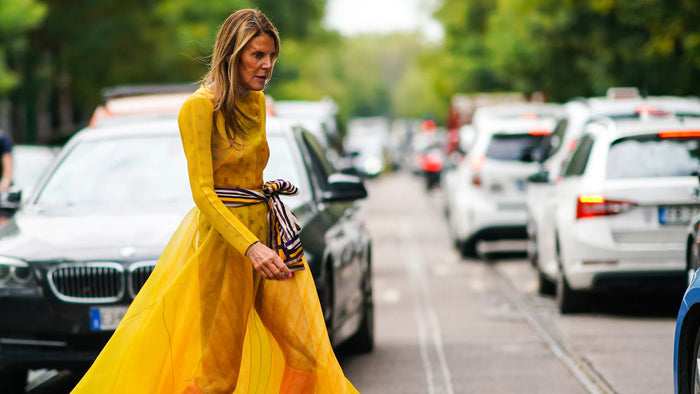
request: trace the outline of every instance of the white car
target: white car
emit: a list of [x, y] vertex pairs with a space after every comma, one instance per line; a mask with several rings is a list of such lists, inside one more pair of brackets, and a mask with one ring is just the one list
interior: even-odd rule
[[533, 150], [552, 129], [560, 107], [553, 104], [519, 104], [478, 108], [475, 114], [473, 126], [475, 136], [468, 153], [458, 166], [445, 177], [444, 190], [446, 209], [450, 231], [454, 243], [464, 257], [475, 257], [482, 251], [525, 250], [525, 245], [510, 245], [499, 242], [505, 240], [526, 240], [526, 218], [524, 186], [526, 177], [538, 169], [538, 164], [534, 161]]
[[575, 145], [583, 133], [587, 124], [598, 118], [604, 117], [614, 120], [634, 119], [651, 120], [672, 116], [691, 117], [700, 117], [700, 101], [696, 98], [685, 98], [666, 96], [651, 96], [653, 97], [615, 99], [607, 97], [598, 97], [574, 100], [564, 105], [565, 114], [558, 122], [553, 132], [543, 140], [538, 152], [541, 163], [541, 172], [529, 178], [526, 186], [527, 206], [528, 256], [538, 271], [539, 284], [538, 289], [540, 294], [555, 294], [555, 282], [550, 279], [555, 271], [556, 261], [553, 213], [557, 203], [556, 194], [557, 180], [561, 175], [563, 168]]
[[686, 228], [689, 222], [700, 210], [697, 194], [697, 174], [700, 167], [700, 121], [674, 118], [646, 121], [637, 120], [625, 121], [601, 120], [590, 124], [574, 150], [556, 189], [556, 205], [552, 211], [554, 224], [555, 261], [540, 264], [541, 273], [549, 280], [556, 282], [556, 297], [560, 313], [581, 312], [589, 307], [591, 293], [618, 294], [641, 291], [670, 292], [683, 289], [687, 283], [685, 275], [685, 250]]

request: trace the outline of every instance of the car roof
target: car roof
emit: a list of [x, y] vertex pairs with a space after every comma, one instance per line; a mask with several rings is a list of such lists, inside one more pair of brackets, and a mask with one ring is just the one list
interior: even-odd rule
[[474, 117], [481, 117], [500, 116], [509, 115], [540, 114], [550, 114], [555, 115], [563, 112], [563, 108], [561, 104], [553, 103], [535, 103], [510, 103], [482, 106], [478, 107], [475, 112]]
[[700, 119], [688, 119], [672, 117], [666, 117], [668, 118], [645, 120], [634, 119], [614, 121], [607, 121], [603, 120], [592, 123], [589, 127], [593, 130], [602, 130], [595, 133], [604, 133], [610, 136], [611, 140], [629, 136], [654, 134], [664, 131], [679, 132], [700, 131]]
[[[164, 119], [152, 119], [123, 124], [96, 126], [89, 126], [77, 132], [73, 138], [83, 140], [96, 140], [129, 137], [169, 135], [179, 135], [179, 129], [176, 117]], [[290, 120], [276, 118], [268, 116], [266, 120], [266, 134], [281, 134], [289, 131], [293, 129], [294, 122]]]
[[565, 106], [568, 110], [585, 110], [590, 112], [592, 116], [601, 115], [612, 115], [622, 113], [634, 113], [638, 111], [648, 110], [653, 111], [664, 111], [676, 114], [700, 114], [700, 100], [696, 97], [660, 96], [646, 96], [648, 97], [626, 98], [618, 99], [603, 97], [595, 97], [575, 99], [566, 103]]

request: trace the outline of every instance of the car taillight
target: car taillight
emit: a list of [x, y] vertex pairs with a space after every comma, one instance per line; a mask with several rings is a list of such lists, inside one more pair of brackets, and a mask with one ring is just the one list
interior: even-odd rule
[[685, 130], [662, 130], [658, 134], [660, 138], [674, 138], [695, 137], [700, 137], [700, 130], [694, 129], [687, 129]]
[[576, 219], [591, 218], [591, 217], [615, 215], [629, 210], [637, 205], [636, 203], [628, 201], [614, 200], [609, 200], [601, 195], [580, 195], [577, 202]]
[[542, 129], [540, 130], [530, 130], [528, 133], [533, 136], [545, 136], [551, 134], [551, 130]]
[[479, 173], [476, 173], [472, 175], [472, 185], [475, 186], [481, 186], [481, 179]]
[[469, 163], [471, 169], [473, 173], [471, 181], [472, 185], [477, 186], [481, 186], [481, 180], [479, 172], [483, 165], [486, 156], [482, 155], [478, 155], [471, 158]]

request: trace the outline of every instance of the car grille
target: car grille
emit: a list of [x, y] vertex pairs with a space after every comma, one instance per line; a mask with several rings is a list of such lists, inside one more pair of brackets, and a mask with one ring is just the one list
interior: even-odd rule
[[108, 262], [92, 262], [90, 263], [72, 263], [60, 264], [50, 269], [47, 275], [49, 285], [54, 294], [60, 299], [64, 301], [78, 303], [105, 303], [119, 301], [125, 293], [124, 269], [121, 264]]
[[142, 262], [133, 264], [129, 269], [129, 292], [132, 298], [139, 292], [152, 272], [155, 266], [156, 261], [152, 261], [148, 262]]
[[121, 300], [127, 288], [131, 298], [135, 297], [150, 275], [154, 268], [156, 261], [144, 261], [131, 264], [127, 273], [121, 264], [109, 262], [67, 263], [58, 265], [50, 269], [47, 275], [49, 286], [56, 297], [66, 302], [79, 303], [109, 303]]

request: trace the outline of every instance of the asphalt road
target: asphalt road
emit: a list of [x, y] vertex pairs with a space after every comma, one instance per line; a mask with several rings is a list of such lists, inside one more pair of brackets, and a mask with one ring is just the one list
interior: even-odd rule
[[[600, 300], [592, 313], [562, 316], [557, 313], [553, 298], [537, 296], [535, 271], [522, 257], [492, 255], [490, 260], [463, 260], [451, 246], [443, 213], [440, 190], [426, 192], [420, 178], [398, 172], [367, 181], [370, 198], [365, 201], [367, 224], [372, 233], [376, 322], [376, 350], [370, 354], [358, 355], [341, 348], [337, 354], [347, 376], [363, 394], [542, 393], [667, 393], [673, 390], [672, 365], [674, 327], [679, 298], [633, 298]], [[29, 393], [67, 393], [77, 379], [75, 375], [64, 371], [32, 389]], [[49, 370], [49, 374], [34, 373], [35, 382], [58, 372]]]
[[374, 287], [376, 310], [376, 351], [367, 355], [338, 354], [345, 372], [361, 393], [592, 393], [672, 393], [673, 334], [680, 297], [634, 297], [598, 300], [590, 313], [562, 316], [558, 313], [553, 298], [538, 296], [535, 270], [522, 256], [493, 255], [487, 260], [463, 260], [451, 245], [447, 230], [440, 191], [426, 192], [420, 179], [407, 174], [399, 173], [368, 181], [370, 197], [366, 204], [368, 226], [373, 236]]

